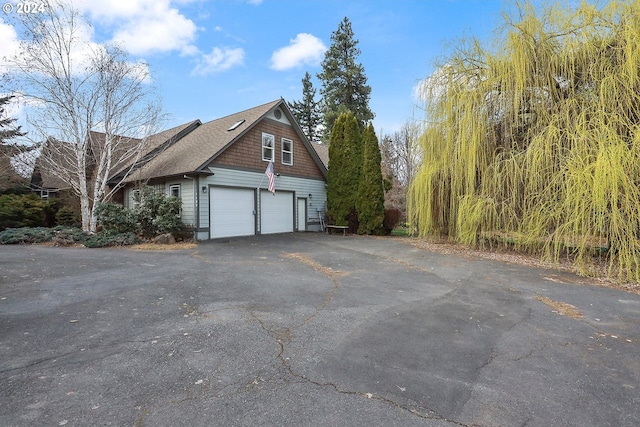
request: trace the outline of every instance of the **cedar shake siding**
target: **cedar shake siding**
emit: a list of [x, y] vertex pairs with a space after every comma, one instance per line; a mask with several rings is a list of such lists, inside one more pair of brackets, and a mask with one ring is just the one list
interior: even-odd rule
[[[274, 160], [274, 171], [283, 175], [317, 179], [323, 179], [323, 175], [299, 137], [291, 126], [268, 119], [264, 119], [213, 160], [212, 166], [224, 166], [261, 171], [265, 169], [268, 163], [262, 160], [262, 132], [273, 135], [275, 139]], [[293, 141], [293, 165], [282, 164], [282, 137]]]

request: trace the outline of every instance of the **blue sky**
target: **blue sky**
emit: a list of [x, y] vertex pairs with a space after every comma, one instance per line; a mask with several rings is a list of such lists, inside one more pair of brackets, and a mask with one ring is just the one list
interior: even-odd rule
[[[433, 73], [435, 62], [445, 54], [449, 44], [459, 38], [471, 35], [487, 41], [502, 21], [501, 12], [511, 3], [489, 0], [360, 0], [353, 1], [319, 0], [73, 0], [76, 7], [86, 12], [93, 26], [86, 36], [92, 44], [118, 40], [129, 52], [132, 60], [142, 59], [149, 64], [154, 83], [158, 88], [168, 115], [166, 128], [198, 118], [207, 121], [283, 97], [287, 102], [302, 98], [302, 78], [307, 70], [311, 75], [319, 97], [320, 83], [315, 79], [332, 33], [345, 16], [349, 18], [361, 51], [360, 59], [372, 89], [370, 106], [376, 115], [374, 122], [376, 130], [391, 134], [413, 117], [420, 117], [413, 91], [418, 82]], [[0, 57], [9, 53], [17, 39], [4, 14], [0, 12]]]

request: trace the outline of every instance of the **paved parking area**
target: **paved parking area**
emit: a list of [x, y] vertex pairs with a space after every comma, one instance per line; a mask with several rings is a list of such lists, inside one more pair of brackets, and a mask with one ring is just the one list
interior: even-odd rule
[[[396, 239], [308, 233], [251, 237], [204, 243], [194, 249], [168, 252], [121, 249], [54, 248], [39, 246], [0, 246], [0, 426], [215, 426], [553, 426], [640, 426], [640, 295], [580, 283], [583, 279], [567, 273], [419, 250]], [[575, 309], [562, 315], [557, 310], [571, 304]]]

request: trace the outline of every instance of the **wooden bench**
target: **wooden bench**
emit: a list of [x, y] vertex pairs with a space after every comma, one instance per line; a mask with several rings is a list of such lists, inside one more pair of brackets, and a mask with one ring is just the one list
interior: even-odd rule
[[328, 234], [331, 234], [331, 230], [342, 230], [343, 234], [343, 236], [346, 235], [346, 231], [347, 231], [349, 227], [348, 226], [330, 225], [325, 225], [326, 230]]

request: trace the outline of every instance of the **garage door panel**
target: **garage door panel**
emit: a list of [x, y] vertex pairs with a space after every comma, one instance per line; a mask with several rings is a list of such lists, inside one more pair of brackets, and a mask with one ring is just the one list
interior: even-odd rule
[[293, 192], [276, 191], [275, 195], [265, 192], [261, 192], [261, 234], [268, 234], [288, 232], [292, 232], [294, 220], [293, 213]]
[[212, 238], [255, 235], [255, 221], [254, 217], [255, 205], [254, 191], [249, 189], [241, 189], [217, 187], [210, 188], [210, 234]]

